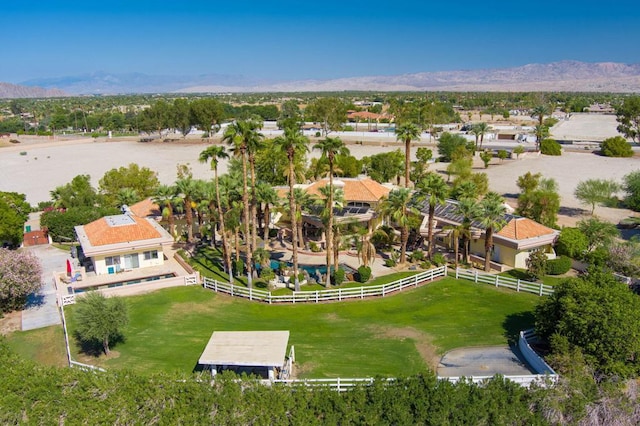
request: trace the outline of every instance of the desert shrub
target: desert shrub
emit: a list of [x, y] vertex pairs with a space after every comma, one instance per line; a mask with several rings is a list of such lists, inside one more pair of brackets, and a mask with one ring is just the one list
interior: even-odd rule
[[602, 155], [612, 157], [633, 157], [633, 151], [631, 145], [621, 136], [616, 136], [604, 140], [601, 146], [601, 151]]
[[316, 242], [311, 241], [309, 245], [311, 251], [315, 253], [320, 252], [321, 250], [319, 246]]
[[390, 258], [384, 260], [386, 261], [384, 262], [385, 266], [390, 267], [395, 267], [397, 263], [394, 259]]
[[559, 258], [548, 260], [546, 263], [546, 271], [548, 275], [559, 275], [563, 274], [567, 272], [571, 269], [572, 263], [571, 258], [564, 256], [557, 257]]
[[541, 143], [540, 148], [542, 154], [547, 155], [556, 156], [560, 156], [562, 149], [559, 143], [552, 139], [544, 139]]
[[317, 131], [315, 133], [315, 137], [319, 137], [321, 136], [321, 132]]
[[438, 267], [443, 265], [446, 264], [446, 260], [445, 256], [441, 253], [435, 253], [432, 258], [432, 263]]
[[367, 282], [371, 277], [371, 268], [368, 266], [361, 265], [358, 269], [358, 271], [355, 278], [357, 282], [363, 283]]
[[430, 269], [432, 266], [431, 262], [427, 260], [421, 262], [420, 267], [423, 269]]
[[344, 282], [345, 278], [345, 271], [341, 268], [339, 268], [333, 272], [332, 277], [332, 281], [333, 285], [339, 286], [340, 285]]

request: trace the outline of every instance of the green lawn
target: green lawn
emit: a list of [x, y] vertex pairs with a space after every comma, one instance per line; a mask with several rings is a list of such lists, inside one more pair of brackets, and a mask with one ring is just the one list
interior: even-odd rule
[[27, 331], [15, 331], [6, 336], [6, 340], [10, 348], [18, 354], [26, 358], [31, 359], [45, 365], [62, 366], [68, 366], [62, 326], [58, 325], [39, 329]]
[[[450, 278], [446, 278], [422, 287], [382, 299], [319, 304], [268, 305], [217, 294], [199, 287], [176, 287], [126, 299], [130, 312], [130, 324], [125, 331], [126, 341], [112, 348], [119, 356], [107, 359], [78, 354], [78, 346], [72, 342], [75, 359], [112, 368], [126, 368], [146, 372], [157, 370], [191, 372], [213, 331], [272, 330], [291, 330], [289, 344], [295, 345], [299, 377], [330, 377], [397, 376], [417, 373], [437, 361], [437, 356], [455, 347], [504, 344], [520, 330], [531, 327], [533, 322], [532, 311], [539, 297]], [[66, 309], [71, 335], [74, 328], [74, 305]]]
[[[529, 281], [533, 281], [527, 271], [523, 269], [514, 269], [501, 273], [499, 275], [522, 280]], [[541, 280], [543, 284], [551, 286], [556, 286], [567, 277], [557, 276], [545, 275]]]

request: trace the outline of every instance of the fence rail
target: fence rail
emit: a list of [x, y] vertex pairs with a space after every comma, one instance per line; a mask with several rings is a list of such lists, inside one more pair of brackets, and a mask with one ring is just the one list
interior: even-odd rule
[[536, 294], [540, 296], [553, 294], [554, 290], [552, 286], [503, 276], [483, 273], [476, 270], [467, 270], [458, 268], [455, 272], [456, 279], [464, 279], [471, 280], [477, 283], [484, 283], [493, 285], [496, 287], [503, 287], [515, 290], [519, 292], [522, 291]]
[[95, 366], [93, 365], [85, 364], [74, 361], [70, 361], [70, 367], [77, 368], [86, 371], [96, 371], [105, 372], [106, 370], [100, 367]]
[[363, 299], [367, 297], [382, 297], [412, 287], [416, 287], [425, 282], [447, 275], [447, 267], [443, 266], [433, 269], [383, 285], [357, 287], [312, 291], [295, 291], [289, 295], [274, 295], [270, 292], [231, 284], [204, 277], [203, 282], [203, 287], [233, 296], [242, 297], [271, 304], [276, 303], [314, 303], [352, 299]]

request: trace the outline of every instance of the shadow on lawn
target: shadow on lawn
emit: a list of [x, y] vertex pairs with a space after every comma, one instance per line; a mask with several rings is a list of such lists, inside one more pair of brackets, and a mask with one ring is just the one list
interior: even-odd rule
[[505, 331], [505, 335], [508, 339], [510, 345], [517, 344], [520, 331], [523, 331], [533, 327], [535, 322], [535, 318], [533, 312], [527, 311], [529, 312], [522, 312], [508, 315], [502, 325]]
[[[75, 333], [75, 338], [79, 347], [79, 352], [86, 355], [94, 357], [99, 357], [104, 354], [104, 350], [102, 342], [98, 339], [84, 339], [77, 333]], [[120, 333], [116, 336], [112, 336], [109, 340], [109, 349], [113, 350], [116, 345], [125, 342], [125, 338], [123, 334]]]

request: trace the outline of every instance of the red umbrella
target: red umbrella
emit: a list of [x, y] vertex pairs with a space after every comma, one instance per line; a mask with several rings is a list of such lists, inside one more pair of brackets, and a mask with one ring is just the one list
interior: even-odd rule
[[69, 259], [66, 260], [67, 266], [67, 276], [71, 276], [72, 270], [72, 268], [71, 263]]

